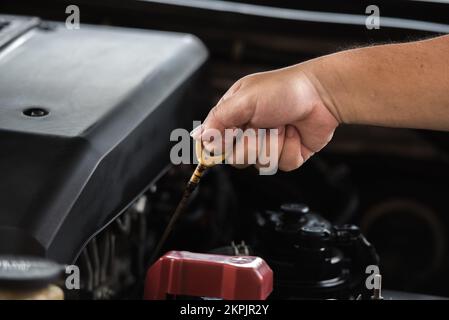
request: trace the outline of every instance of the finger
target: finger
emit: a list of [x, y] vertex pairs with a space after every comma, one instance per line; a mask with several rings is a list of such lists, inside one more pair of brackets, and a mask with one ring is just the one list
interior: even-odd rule
[[[211, 128], [215, 128], [221, 131], [225, 127], [222, 123], [220, 116], [215, 116], [221, 112], [216, 109], [220, 109], [224, 106], [224, 101], [228, 99], [233, 95], [241, 88], [242, 84], [242, 79], [234, 83], [228, 90], [221, 98], [214, 108], [210, 110], [208, 116], [204, 122], [204, 123], [194, 129], [190, 134], [193, 139], [196, 140], [200, 139], [202, 135], [207, 129]], [[228, 101], [226, 104], [231, 104], [233, 103]], [[237, 101], [237, 99], [234, 99], [233, 102]]]
[[[251, 119], [253, 106], [250, 102], [250, 99], [244, 94], [238, 93], [224, 100], [218, 104], [212, 109], [204, 122], [201, 135], [201, 139], [203, 142], [205, 148], [211, 151], [233, 144], [233, 138], [226, 134], [224, 130], [243, 126]], [[217, 134], [217, 132], [221, 134], [222, 139], [215, 139], [215, 142], [210, 140], [209, 137]]]
[[287, 126], [283, 145], [281, 155], [279, 161], [279, 169], [283, 171], [290, 171], [296, 169], [301, 166], [304, 161], [301, 152], [301, 143], [300, 136], [297, 130], [294, 126]]
[[304, 160], [303, 162], [306, 162], [310, 157], [314, 155], [314, 152], [308, 148], [302, 143], [301, 144], [301, 154]]
[[257, 142], [258, 138], [256, 129], [250, 128], [246, 128], [242, 133], [237, 139], [232, 149], [232, 153], [228, 154], [227, 162], [237, 168], [245, 168], [251, 165], [256, 163], [257, 159]]
[[221, 103], [224, 99], [225, 100], [234, 94], [242, 87], [242, 84], [243, 82], [241, 78], [240, 80], [236, 81], [228, 90], [222, 97], [220, 100]]
[[211, 109], [207, 117], [204, 122], [203, 127], [205, 131], [211, 128], [214, 128], [222, 131], [227, 128], [240, 127], [247, 123], [251, 119], [253, 112], [255, 106], [251, 102], [252, 99], [241, 89], [236, 93], [225, 99], [222, 99], [215, 107]]
[[255, 166], [260, 172], [263, 169], [271, 169], [274, 174], [277, 170], [279, 165], [279, 159], [282, 152], [285, 136], [285, 129], [283, 126], [276, 129], [276, 131], [267, 130], [262, 144], [259, 144], [258, 158], [257, 163]]

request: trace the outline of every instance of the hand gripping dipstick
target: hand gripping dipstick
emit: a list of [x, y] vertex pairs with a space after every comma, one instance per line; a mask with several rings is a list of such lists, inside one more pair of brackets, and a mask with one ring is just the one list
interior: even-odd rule
[[159, 255], [160, 250], [166, 241], [172, 230], [174, 225], [180, 216], [184, 211], [186, 207], [191, 194], [195, 189], [199, 183], [201, 178], [206, 170], [211, 167], [223, 161], [225, 157], [224, 154], [212, 156], [207, 152], [204, 149], [201, 141], [197, 140], [195, 145], [196, 155], [198, 160], [198, 164], [190, 179], [187, 184], [182, 197], [176, 209], [171, 217], [169, 222], [162, 235], [162, 236], [153, 252], [152, 258], [150, 260], [152, 264]]

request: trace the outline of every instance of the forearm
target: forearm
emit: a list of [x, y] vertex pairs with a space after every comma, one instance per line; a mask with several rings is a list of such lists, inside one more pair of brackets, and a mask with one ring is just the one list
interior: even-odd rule
[[449, 35], [429, 40], [409, 43], [377, 46], [345, 51], [313, 60], [297, 66], [302, 71], [306, 73], [315, 84], [327, 107], [341, 123], [348, 123], [400, 127], [419, 128], [449, 131]]

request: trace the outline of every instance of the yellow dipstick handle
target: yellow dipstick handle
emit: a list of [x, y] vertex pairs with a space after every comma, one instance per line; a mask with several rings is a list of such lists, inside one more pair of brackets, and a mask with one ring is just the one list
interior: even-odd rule
[[198, 184], [199, 181], [203, 174], [206, 169], [211, 167], [217, 164], [222, 163], [225, 158], [225, 154], [217, 155], [212, 156], [203, 146], [202, 142], [198, 139], [195, 146], [196, 156], [198, 161], [198, 165], [195, 170], [190, 180], [193, 183]]
[[212, 156], [203, 146], [202, 141], [198, 140], [197, 139], [195, 147], [196, 151], [196, 156], [198, 160], [199, 164], [203, 165], [207, 167], [211, 167], [217, 164], [222, 163], [225, 158], [225, 154], [223, 153], [219, 155], [216, 155]]

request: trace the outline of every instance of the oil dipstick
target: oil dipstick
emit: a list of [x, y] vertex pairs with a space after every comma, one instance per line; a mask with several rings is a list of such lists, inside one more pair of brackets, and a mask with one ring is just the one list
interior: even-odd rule
[[152, 257], [150, 261], [153, 263], [159, 255], [159, 253], [166, 241], [172, 230], [174, 225], [186, 207], [190, 196], [200, 182], [201, 178], [206, 170], [211, 167], [223, 161], [225, 157], [224, 154], [211, 156], [208, 152], [204, 149], [201, 141], [197, 140], [195, 147], [198, 164], [196, 168], [188, 182], [181, 199], [175, 210], [156, 247], [154, 250]]

